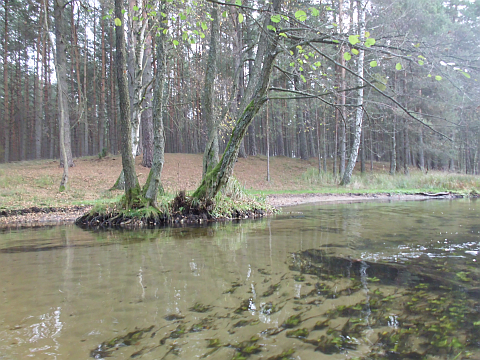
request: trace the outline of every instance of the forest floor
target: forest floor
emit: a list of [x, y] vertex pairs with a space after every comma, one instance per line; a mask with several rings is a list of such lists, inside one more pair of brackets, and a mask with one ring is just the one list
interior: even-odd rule
[[[456, 191], [462, 193], [480, 190], [480, 177], [469, 177], [459, 180], [459, 176], [439, 175], [424, 175], [413, 168], [407, 182], [405, 175], [388, 178], [388, 163], [374, 163], [373, 172], [363, 176], [358, 173], [349, 186], [341, 187], [337, 185], [337, 180], [330, 174], [318, 175], [318, 159], [313, 158], [307, 161], [285, 157], [272, 157], [270, 161], [270, 171], [271, 181], [266, 181], [267, 161], [266, 156], [251, 156], [246, 159], [239, 159], [235, 167], [234, 175], [247, 192], [266, 197], [267, 202], [274, 206], [279, 207], [310, 202], [333, 201], [357, 201], [387, 199], [417, 199], [425, 197], [418, 192]], [[123, 192], [110, 190], [121, 170], [121, 157], [110, 155], [101, 159], [95, 157], [75, 158], [75, 167], [69, 169], [69, 185], [67, 191], [60, 193], [58, 189], [62, 173], [58, 161], [47, 160], [19, 162], [0, 165], [0, 225], [26, 224], [37, 225], [72, 221], [96, 204], [109, 202], [121, 196]], [[200, 183], [202, 167], [202, 154], [165, 154], [165, 164], [162, 175], [163, 185], [167, 193], [174, 194], [182, 190], [193, 191]], [[136, 169], [140, 184], [145, 183], [149, 170], [141, 165], [141, 157], [136, 158]], [[422, 182], [410, 180], [418, 177], [418, 172]], [[328, 164], [329, 172], [333, 165]], [[393, 178], [398, 183], [391, 183]]]

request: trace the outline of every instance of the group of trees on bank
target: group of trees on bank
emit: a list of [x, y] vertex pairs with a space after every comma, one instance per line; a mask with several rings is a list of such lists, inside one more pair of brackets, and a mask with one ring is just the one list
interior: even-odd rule
[[[306, 158], [318, 156], [320, 171], [333, 171], [343, 183], [347, 184], [358, 160], [363, 171], [374, 161], [390, 161], [390, 172], [402, 171], [407, 173], [410, 166], [478, 174], [480, 162], [480, 87], [478, 80], [480, 65], [480, 4], [469, 0], [440, 1], [344, 0], [321, 1], [251, 0], [97, 0], [3, 0], [0, 52], [3, 78], [0, 131], [0, 162], [60, 157], [67, 175], [75, 157], [122, 152], [125, 172], [122, 177], [128, 190], [137, 187], [135, 174], [130, 171], [135, 155], [143, 154], [143, 165], [153, 169], [142, 193], [154, 203], [161, 184], [163, 152], [204, 152], [204, 181], [194, 195], [198, 197], [213, 197], [225, 184], [231, 175], [236, 158], [260, 154]], [[327, 159], [332, 159], [333, 166], [327, 170]]]

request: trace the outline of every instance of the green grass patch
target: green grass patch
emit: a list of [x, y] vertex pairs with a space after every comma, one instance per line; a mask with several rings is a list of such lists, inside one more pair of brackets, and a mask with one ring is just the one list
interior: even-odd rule
[[36, 185], [40, 187], [46, 188], [51, 186], [55, 184], [55, 180], [54, 180], [53, 176], [44, 175], [34, 180]]
[[1, 170], [0, 171], [0, 189], [3, 188], [5, 189], [15, 187], [22, 184], [24, 181], [23, 177], [18, 175], [7, 175], [5, 171]]

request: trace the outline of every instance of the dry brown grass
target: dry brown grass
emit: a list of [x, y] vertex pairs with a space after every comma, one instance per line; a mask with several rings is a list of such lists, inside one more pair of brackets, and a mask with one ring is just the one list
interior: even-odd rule
[[[342, 193], [349, 192], [391, 192], [410, 193], [416, 190], [428, 191], [451, 190], [467, 191], [480, 188], [480, 177], [476, 177], [436, 172], [425, 175], [413, 168], [410, 177], [400, 175], [394, 177], [388, 176], [388, 163], [374, 163], [374, 172], [352, 178], [352, 184], [345, 188], [337, 186], [338, 180], [331, 176], [332, 163], [328, 163], [328, 174], [317, 175], [318, 160], [314, 158], [307, 161], [285, 157], [272, 157], [270, 163], [271, 182], [266, 181], [267, 160], [265, 156], [251, 156], [246, 159], [239, 159], [236, 164], [234, 174], [239, 182], [248, 190], [267, 193], [298, 192]], [[76, 166], [69, 169], [69, 190], [60, 194], [58, 190], [62, 172], [58, 161], [46, 160], [0, 164], [0, 209], [19, 209], [31, 207], [62, 206], [84, 204], [91, 204], [121, 196], [122, 192], [109, 190], [116, 180], [121, 170], [121, 156], [109, 156], [102, 159], [92, 157], [75, 159]], [[191, 191], [198, 187], [201, 177], [202, 154], [165, 154], [165, 164], [161, 179], [165, 189], [170, 195], [182, 190]], [[136, 158], [136, 170], [140, 183], [144, 185], [150, 169], [141, 166], [141, 157]], [[359, 175], [359, 170], [355, 169], [355, 174]]]
[[[90, 203], [103, 199], [108, 199], [121, 195], [122, 191], [109, 191], [110, 187], [114, 184], [121, 170], [121, 156], [108, 156], [102, 159], [92, 157], [75, 159], [75, 167], [69, 169], [69, 190], [59, 194], [58, 189], [62, 173], [59, 162], [50, 160], [19, 162], [0, 165], [0, 208], [25, 208], [33, 206], [60, 206], [70, 204]], [[315, 166], [317, 160], [305, 161], [283, 157], [271, 158], [270, 168], [272, 181], [266, 182], [266, 170], [267, 162], [265, 156], [257, 156], [239, 160], [235, 167], [235, 175], [241, 184], [250, 190], [266, 191], [299, 190], [308, 188], [308, 184], [301, 180], [301, 175], [310, 167]], [[167, 192], [175, 193], [181, 190], [194, 190], [198, 185], [201, 178], [202, 154], [166, 154], [164, 169], [162, 175], [162, 182]], [[136, 158], [136, 170], [141, 185], [145, 182], [148, 175], [149, 169], [141, 166], [141, 157]]]

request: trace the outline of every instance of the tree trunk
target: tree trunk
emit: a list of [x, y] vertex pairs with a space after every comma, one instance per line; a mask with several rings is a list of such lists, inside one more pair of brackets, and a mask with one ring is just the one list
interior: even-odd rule
[[[340, 178], [344, 178], [345, 173], [346, 153], [346, 138], [347, 120], [345, 114], [346, 95], [345, 94], [345, 77], [346, 73], [345, 68], [345, 62], [344, 55], [345, 49], [343, 45], [340, 45], [339, 61], [342, 66], [337, 68], [339, 72], [339, 88], [340, 92], [339, 96], [340, 114], [339, 112], [340, 128], [339, 138], [340, 146], [340, 155], [339, 172]], [[343, 23], [343, 0], [339, 0], [339, 32], [342, 33], [344, 28]]]
[[[304, 118], [303, 113], [304, 105], [301, 100], [296, 100], [296, 115], [296, 119], [297, 133], [299, 134], [300, 156], [302, 160], [308, 160], [308, 153], [306, 135], [306, 131]], [[295, 90], [300, 91], [302, 90], [302, 86], [300, 82], [300, 77], [297, 73], [294, 77], [294, 86]], [[293, 55], [295, 56], [298, 54], [296, 53]]]
[[[357, 68], [357, 84], [359, 88], [357, 92], [357, 105], [355, 123], [355, 128], [354, 141], [351, 149], [348, 163], [341, 185], [346, 185], [350, 183], [352, 174], [356, 163], [360, 144], [363, 120], [363, 76], [364, 54], [364, 50], [360, 49], [358, 57]], [[365, 0], [357, 0], [358, 24], [359, 22], [360, 38], [361, 42], [365, 41]]]
[[[65, 6], [64, 0], [55, 0], [54, 5], [55, 33], [56, 43], [56, 47], [54, 55], [54, 59], [57, 81], [57, 97], [58, 107], [59, 125], [60, 149], [61, 161], [63, 165], [64, 172], [60, 184], [59, 191], [63, 191], [66, 190], [68, 179], [68, 169], [69, 165], [68, 148], [70, 145], [70, 141], [66, 139], [67, 135], [70, 136], [67, 92], [68, 90], [66, 76], [66, 51], [64, 39], [63, 17]], [[68, 124], [68, 132], [66, 128]], [[70, 150], [70, 158], [71, 156], [71, 148]]]
[[105, 144], [105, 131], [106, 109], [106, 61], [105, 38], [105, 19], [103, 19], [104, 15], [104, 6], [105, 5], [101, 4], [101, 42], [102, 56], [101, 75], [100, 102], [99, 107], [98, 140], [98, 147], [101, 153], [108, 148]]
[[10, 133], [9, 98], [9, 91], [8, 87], [9, 83], [8, 78], [8, 43], [9, 39], [8, 32], [8, 15], [9, 11], [8, 6], [8, 0], [4, 0], [4, 11], [5, 17], [4, 21], [5, 25], [4, 40], [4, 59], [3, 66], [4, 88], [4, 140], [4, 159], [5, 163], [9, 162], [10, 158]]
[[[267, 99], [267, 93], [270, 77], [275, 59], [277, 54], [277, 41], [273, 32], [266, 27], [272, 24], [269, 16], [266, 17], [262, 31], [256, 57], [255, 66], [261, 67], [260, 75], [252, 97], [249, 103], [237, 121], [229, 142], [223, 155], [222, 159], [213, 170], [206, 175], [202, 182], [193, 195], [195, 198], [214, 198], [224, 187], [230, 178], [233, 172], [234, 165], [237, 159], [241, 142], [244, 137], [248, 127], [253, 119]], [[278, 11], [281, 0], [273, 0], [273, 11]]]
[[394, 115], [393, 118], [392, 127], [391, 144], [390, 167], [390, 175], [395, 175], [397, 163], [396, 162], [396, 150], [397, 152], [396, 143], [396, 115]]
[[[157, 198], [160, 192], [164, 193], [161, 183], [161, 174], [163, 169], [164, 159], [165, 140], [164, 133], [164, 123], [163, 119], [165, 112], [164, 113], [165, 96], [164, 87], [166, 75], [166, 60], [165, 43], [167, 39], [167, 35], [160, 31], [160, 35], [156, 39], [156, 60], [157, 62], [155, 80], [155, 87], [153, 109], [153, 122], [154, 140], [153, 161], [151, 169], [146, 183], [144, 189], [145, 196], [153, 206], [157, 206]], [[163, 20], [161, 13], [166, 13], [166, 0], [161, 0], [158, 15], [159, 22]]]
[[115, 27], [116, 41], [116, 59], [117, 79], [119, 96], [120, 110], [121, 153], [122, 155], [122, 163], [125, 181], [125, 207], [130, 208], [135, 205], [139, 191], [139, 186], [135, 170], [134, 161], [132, 154], [132, 129], [130, 119], [130, 100], [128, 90], [126, 63], [125, 37], [124, 32], [123, 1], [121, 0], [115, 0], [115, 11], [116, 23], [120, 19], [121, 25]]
[[[151, 168], [153, 164], [153, 115], [153, 110], [149, 105], [142, 113], [142, 152], [143, 152], [142, 165], [146, 167]], [[144, 87], [151, 83], [153, 79], [152, 66], [152, 45], [151, 36], [148, 34], [145, 52], [145, 60], [143, 81]], [[152, 104], [153, 97], [152, 93], [149, 89], [145, 96], [146, 105]]]
[[366, 171], [366, 167], [365, 162], [366, 162], [365, 139], [365, 131], [362, 131], [361, 136], [361, 172], [363, 175]]
[[[139, 135], [143, 99], [143, 71], [145, 48], [145, 36], [147, 20], [140, 21], [132, 19], [135, 17], [142, 18], [141, 7], [137, 0], [129, 0], [129, 7], [133, 17], [129, 17], [129, 42], [128, 57], [129, 89], [131, 108], [132, 153], [134, 157], [139, 153]], [[133, 8], [138, 5], [139, 11]]]
[[[42, 145], [43, 123], [43, 93], [42, 88], [43, 84], [42, 77], [43, 73], [40, 61], [41, 35], [39, 34], [36, 47], [37, 47], [37, 51], [35, 68], [34, 81], [34, 123], [35, 155], [35, 159], [40, 159], [42, 154]], [[41, 19], [43, 15], [42, 9], [40, 17]]]
[[217, 44], [219, 33], [219, 29], [218, 8], [217, 4], [213, 3], [211, 14], [212, 19], [211, 24], [211, 33], [208, 56], [205, 74], [204, 89], [202, 97], [202, 114], [204, 123], [207, 125], [208, 134], [208, 138], [203, 158], [203, 167], [202, 178], [218, 164], [219, 158], [218, 129], [218, 123], [215, 118], [213, 100], [214, 102], [214, 87], [217, 69]]
[[404, 157], [404, 173], [405, 175], [409, 175], [409, 140], [408, 133], [407, 122], [408, 121], [404, 120], [404, 129], [403, 127], [404, 135]]

